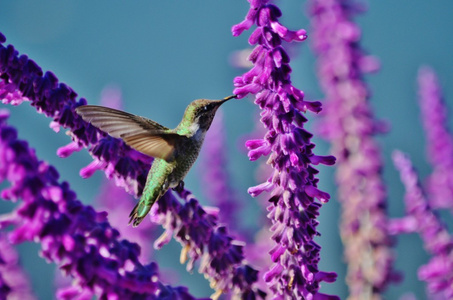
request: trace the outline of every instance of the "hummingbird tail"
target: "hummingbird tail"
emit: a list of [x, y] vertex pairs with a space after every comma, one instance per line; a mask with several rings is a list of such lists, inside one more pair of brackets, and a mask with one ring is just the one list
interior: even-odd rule
[[139, 201], [132, 211], [129, 216], [130, 217], [129, 224], [132, 223], [133, 227], [137, 227], [142, 221], [148, 213], [150, 210], [152, 205], [147, 204], [146, 201]]

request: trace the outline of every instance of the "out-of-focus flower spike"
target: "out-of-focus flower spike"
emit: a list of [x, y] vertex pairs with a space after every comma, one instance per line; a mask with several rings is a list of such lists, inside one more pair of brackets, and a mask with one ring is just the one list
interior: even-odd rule
[[205, 137], [204, 146], [201, 151], [200, 156], [201, 176], [204, 182], [208, 183], [203, 186], [203, 192], [211, 204], [216, 206], [222, 212], [219, 215], [219, 221], [227, 225], [230, 230], [243, 237], [245, 232], [239, 219], [238, 215], [242, 206], [237, 192], [232, 188], [229, 174], [226, 167], [228, 165], [227, 148], [227, 144], [225, 140], [225, 133], [223, 113], [221, 110], [218, 110], [211, 126]]
[[[360, 47], [361, 30], [351, 19], [357, 11], [356, 4], [348, 0], [311, 0], [309, 7], [312, 30], [310, 34], [312, 46], [318, 57], [318, 77], [325, 96], [324, 110], [321, 114], [322, 120], [319, 132], [332, 143], [332, 151], [337, 160], [336, 180], [338, 188], [338, 198], [342, 206], [342, 213], [340, 230], [345, 250], [345, 258], [348, 265], [347, 283], [349, 287], [350, 299], [380, 299], [381, 293], [397, 276], [393, 270], [392, 241], [387, 228], [386, 191], [381, 177], [382, 163], [379, 147], [373, 137], [377, 132], [378, 124], [375, 120], [368, 102], [369, 94], [368, 89], [363, 79], [363, 72], [374, 70], [377, 66], [376, 61], [365, 55]], [[318, 158], [312, 158], [312, 163], [316, 164]], [[372, 234], [368, 228], [373, 228]]]
[[421, 110], [421, 114], [426, 136], [427, 153], [428, 159], [434, 169], [427, 181], [427, 186], [429, 198], [431, 205], [436, 208], [449, 208], [453, 211], [453, 138], [447, 126], [448, 122], [446, 105], [443, 103], [441, 88], [436, 75], [432, 69], [427, 66], [420, 68], [418, 76], [419, 94], [419, 101]]
[[[427, 283], [429, 293], [432, 295], [437, 294], [443, 299], [451, 299], [453, 296], [453, 289], [451, 288], [453, 284], [453, 238], [448, 232], [445, 226], [430, 206], [425, 195], [425, 193], [419, 181], [418, 176], [412, 165], [408, 157], [399, 151], [394, 151], [392, 158], [396, 167], [400, 173], [401, 180], [405, 187], [406, 191], [404, 199], [407, 213], [412, 219], [413, 225], [422, 238], [425, 248], [432, 256], [429, 262], [425, 265], [420, 267], [418, 271], [418, 277]], [[398, 227], [405, 227], [404, 223]]]

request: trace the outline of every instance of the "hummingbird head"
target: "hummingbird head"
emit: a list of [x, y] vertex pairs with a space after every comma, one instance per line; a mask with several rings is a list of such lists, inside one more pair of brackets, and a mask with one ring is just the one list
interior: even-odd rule
[[213, 119], [218, 108], [225, 102], [238, 96], [234, 95], [225, 98], [221, 100], [215, 100], [199, 99], [194, 101], [190, 103], [186, 110], [184, 115], [184, 119], [190, 122], [192, 126], [194, 126], [202, 130], [207, 131], [212, 123]]

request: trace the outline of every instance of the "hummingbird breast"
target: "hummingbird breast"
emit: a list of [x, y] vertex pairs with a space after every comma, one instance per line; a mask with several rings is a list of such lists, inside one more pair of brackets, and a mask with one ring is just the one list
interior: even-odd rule
[[182, 145], [178, 145], [175, 155], [175, 161], [176, 165], [173, 171], [169, 177], [169, 187], [173, 188], [179, 185], [180, 181], [182, 181], [185, 177], [196, 160], [199, 154], [204, 138], [204, 134], [197, 132], [194, 136], [189, 139]]

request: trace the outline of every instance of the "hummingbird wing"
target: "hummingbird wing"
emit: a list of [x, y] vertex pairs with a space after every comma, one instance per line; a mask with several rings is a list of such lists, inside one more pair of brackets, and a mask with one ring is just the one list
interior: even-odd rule
[[170, 161], [174, 159], [174, 155], [175, 145], [179, 139], [186, 139], [187, 137], [175, 133], [168, 128], [163, 126], [158, 123], [146, 118], [118, 110], [100, 106], [90, 105], [86, 105], [76, 108], [76, 112], [85, 120], [101, 130], [106, 132], [113, 137], [120, 138], [128, 145], [138, 151], [150, 156], [163, 159]]

